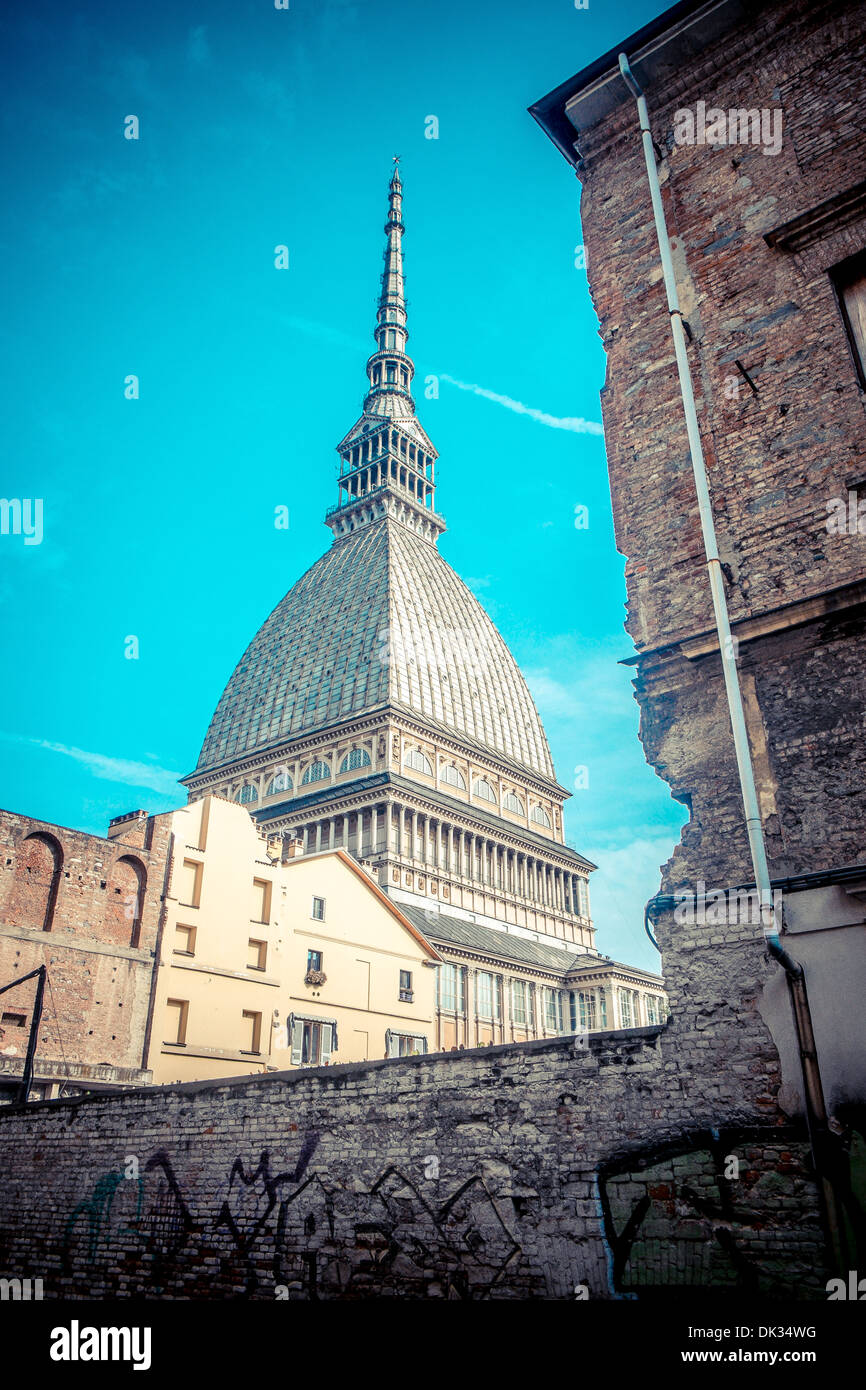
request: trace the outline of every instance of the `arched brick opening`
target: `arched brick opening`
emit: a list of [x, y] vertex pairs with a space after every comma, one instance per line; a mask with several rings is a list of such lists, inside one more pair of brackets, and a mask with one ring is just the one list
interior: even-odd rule
[[105, 929], [106, 939], [115, 944], [137, 947], [139, 941], [141, 917], [146, 886], [146, 869], [140, 861], [130, 856], [122, 856], [115, 864], [110, 876], [108, 898], [106, 906]]
[[53, 836], [44, 832], [36, 832], [27, 836], [22, 843], [16, 868], [17, 882], [13, 910], [13, 918], [17, 925], [47, 932], [52, 929], [63, 864], [63, 851], [60, 842]]

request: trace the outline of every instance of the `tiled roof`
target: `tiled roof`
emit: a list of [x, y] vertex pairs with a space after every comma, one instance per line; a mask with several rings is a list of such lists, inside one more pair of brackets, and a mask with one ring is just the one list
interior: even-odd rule
[[230, 678], [212, 720], [199, 758], [198, 771], [392, 703], [437, 723], [550, 779], [554, 771], [541, 721], [524, 679], [501, 636], [475, 597], [431, 543], [396, 522], [385, 518], [337, 541], [295, 584], [257, 633]]
[[561, 949], [501, 930], [450, 916], [433, 910], [429, 911], [399, 902], [400, 909], [432, 943], [466, 948], [482, 954], [564, 975], [599, 971], [628, 972], [661, 983], [661, 978], [652, 972], [630, 967], [606, 957], [587, 953], [574, 954], [567, 944]]
[[599, 963], [595, 957], [575, 956], [570, 949], [558, 949], [512, 933], [491, 928], [436, 912], [417, 908], [401, 902], [400, 908], [431, 942], [466, 947], [482, 953], [564, 974], [575, 965], [589, 959], [594, 965]]

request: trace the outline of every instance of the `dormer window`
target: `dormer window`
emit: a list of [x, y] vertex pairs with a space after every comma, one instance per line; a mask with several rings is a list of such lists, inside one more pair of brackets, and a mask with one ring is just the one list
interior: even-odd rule
[[371, 759], [369, 753], [363, 748], [357, 747], [352, 749], [343, 759], [340, 765], [340, 773], [356, 770], [364, 767], [371, 766]]
[[431, 776], [433, 775], [433, 768], [428, 758], [418, 749], [408, 751], [404, 760], [404, 766], [411, 768]]
[[462, 774], [458, 768], [452, 764], [446, 764], [441, 769], [440, 776], [443, 783], [454, 786], [462, 790], [466, 790], [466, 783]]
[[291, 790], [293, 786], [292, 779], [287, 770], [282, 769], [275, 774], [268, 786], [266, 794], [268, 796], [274, 795], [280, 792]]
[[322, 761], [316, 761], [309, 766], [304, 773], [302, 779], [302, 784], [305, 785], [330, 778], [331, 774], [330, 768], [326, 762]]

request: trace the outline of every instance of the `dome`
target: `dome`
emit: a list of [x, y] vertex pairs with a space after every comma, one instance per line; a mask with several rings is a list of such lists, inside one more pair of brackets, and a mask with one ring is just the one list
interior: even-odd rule
[[555, 774], [542, 724], [524, 679], [500, 634], [477, 600], [431, 543], [400, 523], [385, 517], [340, 539], [297, 581], [258, 631], [231, 676], [208, 729], [196, 772], [201, 772], [357, 716], [386, 707], [404, 711], [552, 780]]

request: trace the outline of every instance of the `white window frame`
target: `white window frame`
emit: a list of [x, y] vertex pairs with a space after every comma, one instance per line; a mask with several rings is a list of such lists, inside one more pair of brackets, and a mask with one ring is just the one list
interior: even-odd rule
[[[337, 1049], [337, 1020], [306, 1014], [291, 1014], [287, 1022], [288, 1045], [290, 1052], [292, 1066], [305, 1067], [315, 1067], [327, 1065], [330, 1061], [331, 1056]], [[307, 1036], [312, 1040], [315, 1036], [319, 1043], [319, 1057], [315, 1060], [303, 1060], [304, 1045]]]
[[[388, 1058], [413, 1055], [413, 1051], [423, 1055], [429, 1051], [429, 1045], [426, 1035], [387, 1029], [385, 1037], [386, 1045], [386, 1054]], [[401, 1041], [410, 1042], [423, 1045], [412, 1050], [400, 1051]]]

